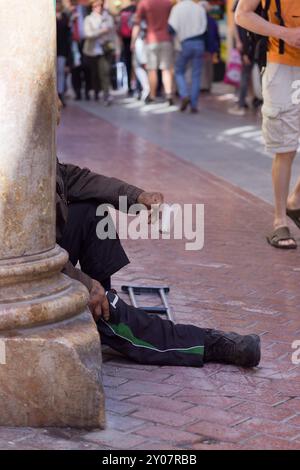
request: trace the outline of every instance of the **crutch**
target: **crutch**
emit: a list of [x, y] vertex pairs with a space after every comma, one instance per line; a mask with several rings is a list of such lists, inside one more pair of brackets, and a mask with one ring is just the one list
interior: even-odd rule
[[[122, 291], [128, 294], [132, 305], [136, 308], [143, 310], [148, 313], [162, 315], [166, 315], [168, 319], [174, 323], [175, 319], [174, 315], [168, 303], [167, 295], [171, 289], [169, 287], [159, 286], [148, 286], [150, 287], [127, 285], [122, 285]], [[158, 294], [162, 302], [163, 306], [155, 307], [142, 307], [138, 306], [135, 295], [141, 295], [142, 294]]]

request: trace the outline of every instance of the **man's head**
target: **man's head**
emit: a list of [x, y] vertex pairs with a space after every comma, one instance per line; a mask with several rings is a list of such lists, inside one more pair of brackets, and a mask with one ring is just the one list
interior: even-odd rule
[[91, 8], [93, 12], [100, 14], [102, 10], [103, 6], [102, 8], [102, 1], [100, 0], [93, 0], [91, 3]]
[[69, 8], [71, 12], [74, 12], [75, 11], [78, 4], [77, 0], [71, 0], [70, 3], [70, 4]]
[[198, 3], [204, 7], [207, 12], [211, 11], [212, 10], [212, 6], [208, 1], [204, 0], [200, 0], [200, 1], [198, 0]]
[[61, 0], [57, 0], [56, 5], [56, 12], [57, 14], [61, 14], [62, 13], [64, 8], [63, 5], [62, 1]]

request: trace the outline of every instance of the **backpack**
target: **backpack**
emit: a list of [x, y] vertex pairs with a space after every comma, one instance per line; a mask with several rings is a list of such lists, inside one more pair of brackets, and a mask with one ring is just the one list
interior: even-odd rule
[[134, 13], [131, 11], [123, 11], [121, 12], [120, 23], [120, 35], [124, 38], [131, 38], [134, 22]]
[[[268, 37], [262, 36], [253, 32], [247, 31], [247, 46], [245, 52], [245, 54], [252, 58], [259, 65], [260, 69], [266, 68], [267, 61], [268, 41], [269, 43]], [[269, 11], [271, 4], [271, 0], [266, 0], [264, 8], [261, 2], [256, 10], [256, 13], [269, 22]], [[276, 15], [279, 20], [281, 26], [285, 26], [284, 21], [282, 17], [281, 4], [281, 0], [275, 0], [277, 10]], [[283, 40], [279, 40], [279, 53], [284, 55], [285, 48], [285, 44]]]

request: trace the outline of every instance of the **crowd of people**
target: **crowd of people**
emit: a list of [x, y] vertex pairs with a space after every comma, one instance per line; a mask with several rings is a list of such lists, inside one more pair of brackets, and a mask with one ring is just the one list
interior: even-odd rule
[[[201, 86], [201, 77], [205, 75], [203, 86], [210, 90], [213, 72], [213, 63], [220, 57], [220, 40], [217, 23], [209, 14], [210, 7], [208, 2], [197, 0], [183, 0], [179, 2], [172, 0], [130, 0], [127, 6], [114, 16], [108, 9], [105, 0], [92, 0], [88, 6], [79, 5], [76, 0], [70, 0], [67, 7], [62, 0], [58, 0], [56, 6], [57, 28], [57, 87], [61, 101], [65, 106], [65, 95], [68, 85], [68, 76], [71, 75], [71, 84], [76, 100], [93, 99], [97, 101], [102, 98], [105, 105], [109, 106], [112, 102], [111, 89], [126, 88], [129, 96], [135, 96], [147, 104], [156, 102], [157, 97], [162, 97], [172, 106], [174, 102], [174, 97], [179, 96], [181, 102], [180, 109], [184, 112], [189, 106], [192, 113], [198, 112], [198, 102]], [[187, 69], [191, 69], [189, 81], [186, 77]]]

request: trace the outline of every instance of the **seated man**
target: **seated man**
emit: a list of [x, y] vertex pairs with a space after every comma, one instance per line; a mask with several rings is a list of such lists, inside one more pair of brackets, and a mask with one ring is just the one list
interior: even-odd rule
[[[127, 196], [129, 205], [137, 203], [144, 204], [149, 210], [153, 204], [163, 203], [163, 196], [159, 193], [148, 193], [115, 178], [109, 178], [75, 166], [57, 162], [57, 241], [69, 254], [69, 261], [65, 269], [67, 275], [82, 282], [90, 292], [89, 306], [98, 328], [103, 343], [120, 352], [135, 361], [144, 364], [190, 366], [201, 366], [207, 362], [217, 362], [249, 367], [258, 365], [260, 358], [260, 338], [256, 335], [241, 336], [235, 333], [225, 333], [220, 331], [200, 328], [192, 325], [174, 324], [157, 316], [151, 315], [126, 304], [111, 288], [111, 276], [129, 262], [119, 240], [101, 240], [97, 237], [96, 228], [100, 218], [96, 214], [96, 209], [99, 204], [106, 203], [118, 208], [119, 196]], [[81, 271], [75, 267], [80, 261]]]

